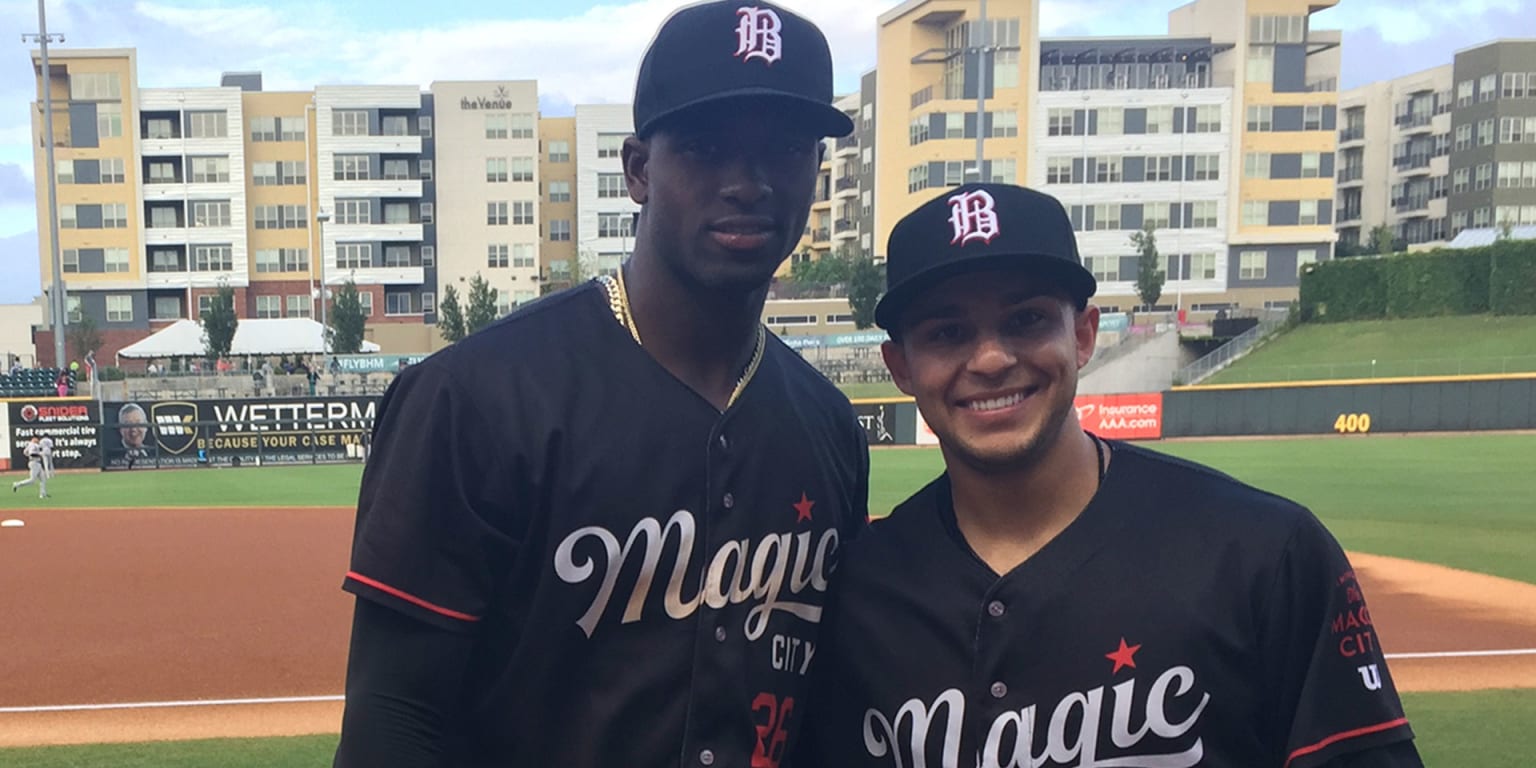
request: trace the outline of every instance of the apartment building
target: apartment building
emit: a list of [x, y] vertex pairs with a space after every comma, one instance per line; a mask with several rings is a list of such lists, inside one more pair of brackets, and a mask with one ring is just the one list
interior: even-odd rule
[[[539, 172], [541, 196], [540, 214], [543, 239], [539, 251], [540, 293], [571, 287], [571, 265], [577, 254], [576, 245], [579, 235], [574, 225], [577, 221], [575, 195], [577, 181], [576, 144], [576, 123], [573, 117], [541, 118], [539, 122], [540, 148]], [[558, 282], [552, 279], [557, 263], [564, 278]]]
[[[624, 140], [633, 133], [632, 107], [628, 104], [605, 104], [601, 105], [577, 105], [575, 109], [576, 202], [578, 239], [575, 248], [583, 276], [614, 272], [632, 251], [634, 219], [640, 208], [629, 196], [622, 165], [622, 147]], [[570, 269], [557, 260], [551, 263], [551, 280], [557, 282], [569, 280]]]
[[1536, 40], [1497, 40], [1457, 52], [1452, 62], [1396, 79], [1367, 84], [1343, 94], [1337, 223], [1340, 245], [1352, 249], [1369, 249], [1375, 228], [1389, 227], [1396, 247], [1414, 250], [1441, 246], [1465, 229], [1536, 223]]
[[[318, 316], [321, 279], [329, 288], [354, 280], [370, 313], [366, 335], [387, 350], [424, 348], [434, 303], [433, 234], [421, 224], [432, 219], [431, 191], [419, 180], [423, 168], [430, 178], [432, 146], [420, 137], [431, 125], [431, 102], [412, 86], [321, 87], [310, 93], [264, 93], [259, 73], [227, 73], [217, 87], [139, 89], [132, 48], [53, 51], [46, 79], [34, 54], [39, 99], [33, 112], [37, 178], [46, 176], [41, 87], [52, 88], [60, 248], [71, 320], [89, 314], [103, 335], [102, 359], [180, 318], [197, 319], [221, 285], [234, 288], [236, 313], [247, 318]], [[46, 184], [38, 184], [40, 272], [47, 287], [52, 271]], [[51, 331], [41, 333], [39, 353], [51, 364]]]
[[438, 153], [436, 170], [438, 246], [437, 267], [438, 286], [454, 286], [462, 304], [466, 303], [471, 279], [479, 274], [497, 294], [498, 310], [503, 313], [539, 295], [540, 203], [540, 162], [537, 82], [530, 80], [433, 82], [430, 87], [436, 108], [434, 133]]

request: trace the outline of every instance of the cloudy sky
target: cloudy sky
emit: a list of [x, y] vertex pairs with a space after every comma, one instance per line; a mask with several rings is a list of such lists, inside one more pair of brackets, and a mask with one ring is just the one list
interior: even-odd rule
[[[636, 64], [656, 24], [682, 0], [225, 0], [48, 0], [50, 30], [67, 35], [66, 47], [135, 47], [141, 87], [216, 85], [222, 71], [260, 70], [268, 90], [307, 89], [319, 84], [382, 83], [427, 85], [438, 79], [538, 78], [545, 115], [569, 114], [571, 103], [628, 102]], [[1529, 0], [1342, 0], [1337, 7], [1314, 16], [1315, 25], [1345, 30], [1344, 83], [1345, 88], [1447, 62], [1454, 51], [1496, 37], [1536, 37], [1536, 16]], [[35, 256], [13, 246], [36, 228], [28, 103], [35, 96], [27, 47], [11, 36], [9, 48], [0, 51], [0, 275], [35, 275]], [[1044, 0], [1040, 22], [1046, 35], [1132, 35], [1166, 33], [1166, 13], [1178, 0]], [[840, 90], [853, 90], [861, 73], [873, 65], [875, 18], [899, 0], [780, 0], [816, 20], [831, 38]], [[36, 30], [35, 0], [0, 0], [0, 30]], [[0, 301], [10, 301], [37, 288], [0, 279]], [[1009, 0], [994, 0], [993, 9], [1005, 8]]]

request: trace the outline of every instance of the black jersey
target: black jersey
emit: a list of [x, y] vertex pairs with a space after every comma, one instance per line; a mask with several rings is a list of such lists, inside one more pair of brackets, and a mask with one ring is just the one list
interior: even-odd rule
[[803, 716], [806, 671], [815, 652], [827, 582], [842, 549], [866, 522], [868, 456], [864, 435], [846, 398], [771, 334], [755, 376], [723, 414], [658, 364], [619, 325], [600, 286], [590, 283], [533, 305], [402, 372], [385, 396], [362, 485], [348, 591], [441, 627], [476, 634], [477, 651], [466, 682], [455, 766], [776, 766]]
[[1026, 562], [1000, 578], [970, 548], [956, 525], [947, 476], [941, 476], [872, 527], [845, 555], [813, 674], [816, 680], [811, 732], [797, 747], [795, 766], [1001, 767], [1156, 767], [1309, 768], [1338, 755], [1412, 739], [1361, 590], [1341, 548], [1308, 510], [1203, 467], [1128, 445], [1113, 442], [1113, 461], [1099, 491], [1077, 520]]

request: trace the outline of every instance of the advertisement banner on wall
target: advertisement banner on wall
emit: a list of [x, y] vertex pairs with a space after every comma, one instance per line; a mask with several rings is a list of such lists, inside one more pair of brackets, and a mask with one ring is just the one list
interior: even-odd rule
[[898, 444], [896, 417], [897, 403], [865, 403], [853, 404], [860, 425], [865, 429], [869, 446], [892, 445]]
[[378, 396], [115, 402], [104, 403], [100, 466], [109, 469], [134, 469], [176, 466], [330, 462], [358, 459], [376, 414]]
[[1163, 412], [1163, 397], [1161, 393], [1139, 393], [1133, 394], [1098, 395], [1081, 395], [1074, 400], [1079, 419], [1084, 429], [1102, 438], [1122, 440], [1157, 439], [1162, 438]]
[[100, 413], [97, 402], [90, 400], [58, 400], [40, 399], [11, 401], [6, 404], [9, 448], [7, 454], [11, 467], [26, 467], [25, 447], [32, 437], [50, 437], [54, 441], [53, 462], [56, 469], [93, 468], [100, 466], [100, 455], [96, 426], [99, 422]]

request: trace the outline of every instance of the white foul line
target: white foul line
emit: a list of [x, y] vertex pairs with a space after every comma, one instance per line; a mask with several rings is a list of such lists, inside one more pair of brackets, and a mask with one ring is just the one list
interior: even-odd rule
[[17, 707], [0, 707], [0, 714], [12, 714], [143, 709], [162, 708], [283, 704], [332, 702], [344, 701], [344, 695], [328, 696], [290, 697], [149, 702]]
[[1391, 653], [1384, 655], [1388, 659], [1453, 658], [1484, 657], [1507, 656], [1536, 655], [1536, 648], [1528, 648], [1526, 649], [1490, 650], [1482, 651], [1436, 652], [1406, 653]]
[[[0, 714], [16, 714], [172, 708], [275, 704], [319, 703], [344, 701], [344, 695], [324, 696], [257, 698], [99, 704], [16, 707], [0, 707]], [[1471, 651], [1386, 653], [1386, 659], [1437, 659], [1536, 655], [1536, 648]]]

